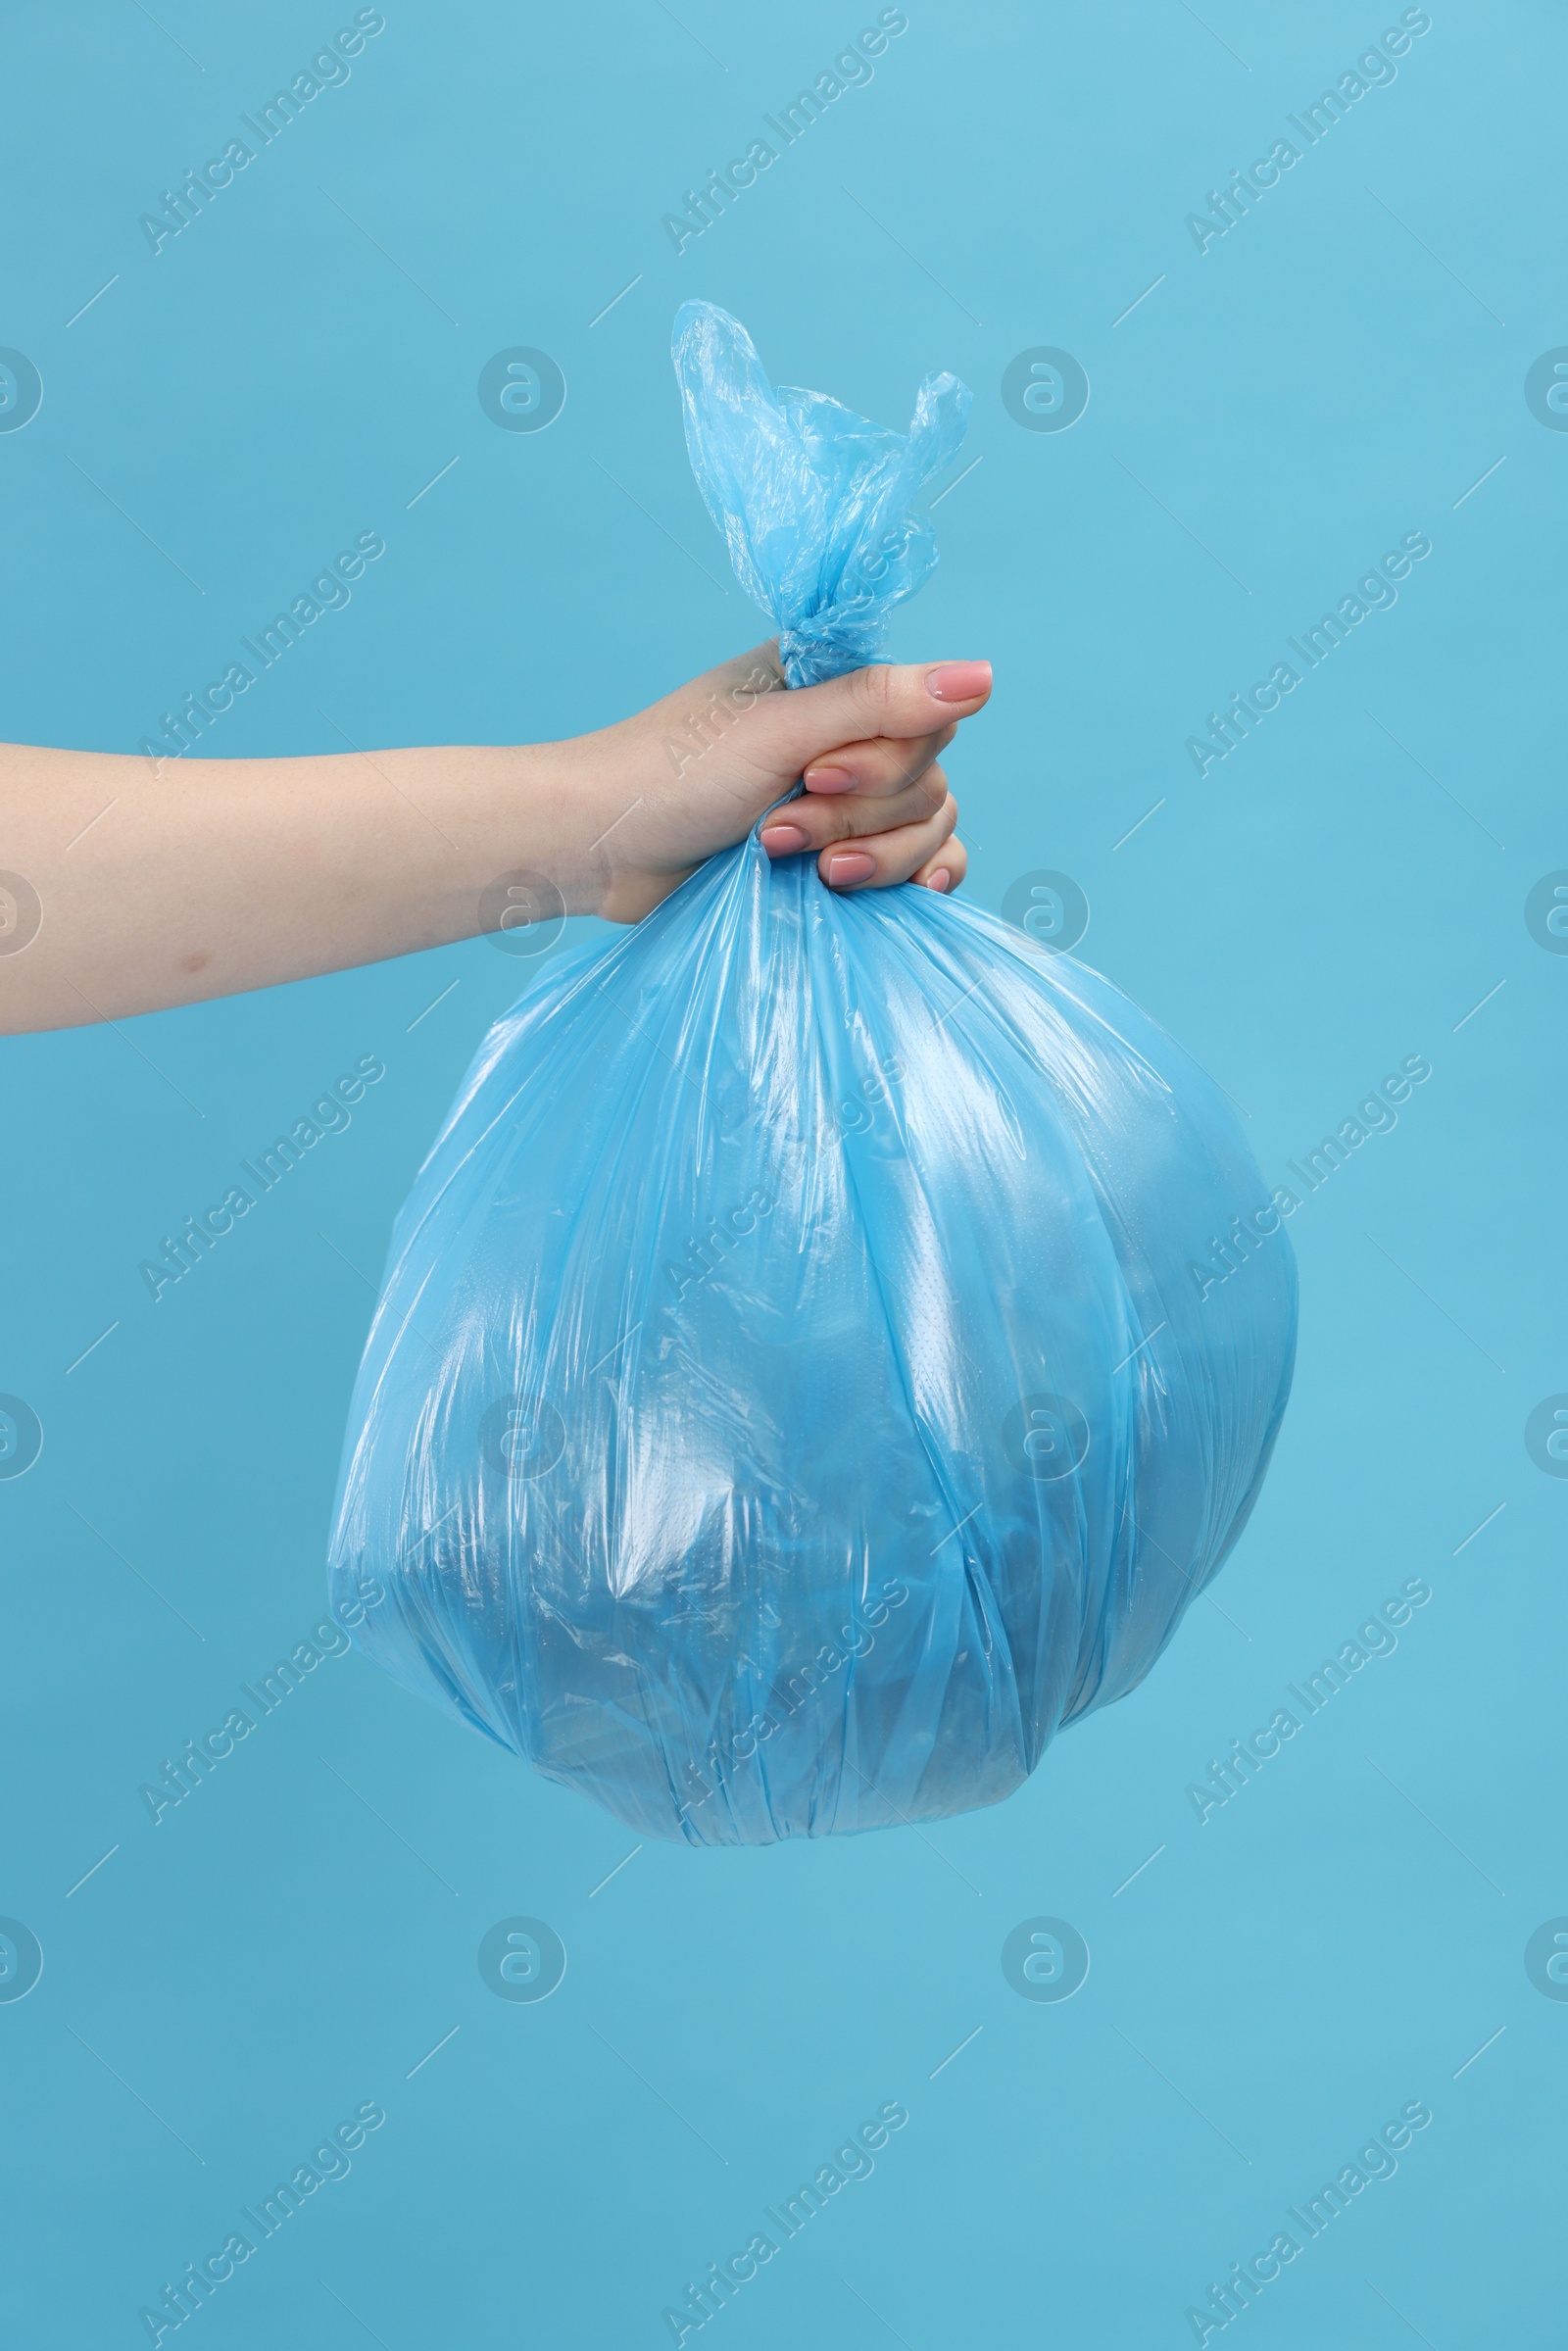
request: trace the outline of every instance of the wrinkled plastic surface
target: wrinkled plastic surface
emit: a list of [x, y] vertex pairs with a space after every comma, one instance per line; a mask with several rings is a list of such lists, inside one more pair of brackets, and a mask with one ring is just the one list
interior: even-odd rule
[[[332, 1550], [333, 1598], [388, 1671], [649, 1837], [744, 1843], [932, 1819], [1001, 1799], [1020, 1785], [1059, 1727], [1137, 1684], [1236, 1538], [1257, 1494], [1287, 1396], [1295, 1343], [1295, 1263], [1267, 1193], [1225, 1099], [1189, 1057], [1102, 977], [972, 906], [912, 887], [836, 898], [805, 857], [772, 865], [754, 838], [708, 863], [637, 928], [557, 962], [488, 1035], [401, 1216], [353, 1404]], [[677, 321], [676, 357], [694, 466], [741, 579], [777, 621], [793, 683], [873, 659], [892, 605], [929, 572], [935, 551], [909, 504], [960, 441], [968, 395], [947, 376], [923, 385], [909, 437], [882, 430], [814, 393], [771, 389], [743, 331], [720, 312], [690, 304]], [[1209, 1245], [1263, 1210], [1225, 1280]]]

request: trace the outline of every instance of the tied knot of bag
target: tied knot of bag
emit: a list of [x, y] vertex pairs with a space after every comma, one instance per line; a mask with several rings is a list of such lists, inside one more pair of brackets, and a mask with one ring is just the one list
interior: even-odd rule
[[963, 441], [972, 401], [968, 388], [947, 371], [922, 380], [906, 434], [878, 425], [819, 392], [771, 383], [744, 326], [711, 303], [689, 302], [677, 314], [673, 352], [692, 467], [712, 520], [723, 534], [736, 577], [778, 629], [781, 662], [790, 687], [816, 684], [879, 659], [893, 609], [922, 585], [937, 563], [934, 532], [919, 507], [933, 478], [955, 458]]
[[845, 610], [839, 607], [779, 629], [779, 658], [788, 685], [793, 688], [817, 684], [864, 666], [874, 661], [880, 651], [886, 623], [880, 612]]

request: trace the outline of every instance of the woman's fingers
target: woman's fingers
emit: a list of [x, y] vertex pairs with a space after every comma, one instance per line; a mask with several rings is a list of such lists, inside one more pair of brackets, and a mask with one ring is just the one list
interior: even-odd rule
[[[854, 838], [818, 853], [818, 870], [824, 883], [842, 894], [922, 878], [938, 887], [953, 887], [961, 879], [966, 861], [955, 835], [957, 810], [954, 798], [947, 794], [938, 808], [918, 821]], [[939, 871], [947, 873], [947, 884], [934, 883]]]
[[843, 746], [810, 762], [803, 772], [807, 793], [824, 797], [852, 793], [869, 796], [894, 795], [916, 783], [956, 735], [956, 723], [950, 723], [937, 731], [910, 739], [880, 738]]
[[[760, 837], [771, 857], [815, 854], [822, 881], [842, 893], [912, 881], [943, 892], [957, 888], [966, 874], [967, 855], [956, 836], [956, 808], [938, 759], [956, 734], [958, 717], [970, 714], [990, 694], [990, 664], [963, 661], [911, 670], [862, 673], [854, 691], [863, 704], [869, 697], [881, 722], [878, 731], [820, 754], [804, 767], [805, 795], [776, 811]], [[934, 702], [957, 714], [939, 726], [916, 732], [910, 722]]]
[[797, 749], [806, 791], [770, 814], [760, 838], [772, 858], [813, 855], [823, 882], [842, 893], [913, 881], [943, 892], [959, 886], [968, 860], [956, 835], [956, 809], [938, 757], [955, 738], [958, 721], [983, 706], [991, 690], [991, 665], [979, 661], [903, 666], [876, 666], [767, 701], [763, 707], [770, 729], [793, 739], [784, 756]]
[[823, 882], [842, 892], [915, 880], [938, 889], [957, 888], [966, 871], [966, 855], [955, 836], [957, 809], [942, 766], [933, 760], [915, 784], [879, 796], [850, 792], [835, 795], [799, 797], [776, 811], [760, 835], [761, 844], [773, 859], [814, 853]]
[[763, 846], [773, 857], [820, 852], [834, 844], [891, 832], [927, 821], [941, 809], [949, 794], [944, 767], [932, 761], [915, 783], [886, 795], [874, 796], [853, 792], [840, 795], [797, 797], [775, 810], [760, 835]]
[[967, 852], [956, 833], [909, 878], [915, 883], [944, 893], [958, 889], [965, 876], [967, 865]]

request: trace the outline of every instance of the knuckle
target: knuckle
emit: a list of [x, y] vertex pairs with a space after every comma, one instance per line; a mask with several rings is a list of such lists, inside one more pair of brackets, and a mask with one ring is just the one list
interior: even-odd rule
[[[893, 669], [885, 663], [869, 665], [855, 673], [854, 690], [857, 703], [871, 714], [874, 720], [880, 721], [893, 708]], [[881, 723], [873, 723], [864, 730], [868, 736], [873, 738], [884, 732]]]

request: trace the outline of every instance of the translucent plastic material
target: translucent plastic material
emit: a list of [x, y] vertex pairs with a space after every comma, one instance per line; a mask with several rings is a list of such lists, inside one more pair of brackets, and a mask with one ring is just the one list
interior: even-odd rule
[[[1023, 1781], [1059, 1726], [1136, 1686], [1241, 1531], [1262, 1480], [1290, 1385], [1296, 1276], [1290, 1245], [1226, 1101], [1191, 1059], [1102, 978], [973, 906], [913, 887], [836, 898], [807, 857], [772, 865], [754, 838], [711, 860], [638, 927], [557, 962], [488, 1035], [404, 1210], [355, 1396], [332, 1550], [333, 1598], [364, 1605], [359, 1644], [392, 1673], [649, 1837], [744, 1843], [933, 1819], [1003, 1798]], [[926, 381], [906, 439], [808, 391], [771, 390], [744, 330], [716, 310], [686, 306], [674, 347], [694, 468], [742, 580], [776, 621], [794, 684], [873, 659], [892, 604], [928, 574], [935, 551], [910, 503], [960, 441], [968, 395], [949, 376]]]

